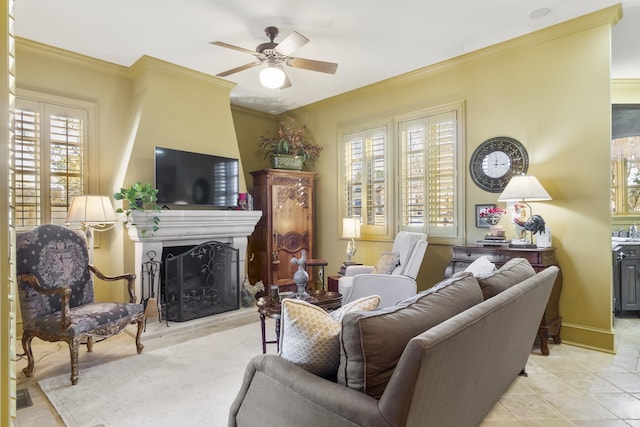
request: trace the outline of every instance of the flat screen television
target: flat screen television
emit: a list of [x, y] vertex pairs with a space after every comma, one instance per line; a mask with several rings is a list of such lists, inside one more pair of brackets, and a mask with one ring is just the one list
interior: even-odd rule
[[155, 147], [155, 184], [158, 191], [158, 204], [163, 205], [194, 206], [192, 205], [207, 206], [214, 208], [225, 208], [237, 206], [239, 186], [239, 164], [237, 159], [165, 148]]

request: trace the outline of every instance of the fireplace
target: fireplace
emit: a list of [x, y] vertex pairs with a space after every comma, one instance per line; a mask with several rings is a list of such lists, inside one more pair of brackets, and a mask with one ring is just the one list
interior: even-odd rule
[[[208, 284], [200, 286], [195, 293], [205, 301], [218, 300], [224, 296], [225, 304], [229, 303], [229, 310], [239, 310], [240, 298], [240, 286], [246, 274], [246, 261], [247, 239], [253, 232], [256, 224], [262, 215], [261, 211], [221, 210], [163, 210], [160, 214], [160, 229], [151, 235], [147, 234], [143, 239], [136, 227], [128, 228], [129, 237], [135, 244], [135, 264], [138, 271], [142, 264], [149, 261], [148, 253], [163, 254], [165, 248], [182, 247], [189, 252], [207, 244], [218, 244], [231, 248], [237, 262], [232, 267], [238, 284], [234, 286], [235, 291], [220, 291], [219, 284], [213, 285]], [[195, 281], [187, 279], [188, 292], [182, 296], [182, 300], [194, 301], [191, 291]], [[136, 287], [136, 295], [140, 297], [142, 293], [142, 276], [137, 270]], [[141, 228], [145, 226], [145, 218], [143, 213], [134, 212], [134, 222], [140, 224]], [[183, 310], [181, 313], [175, 312], [177, 318], [184, 320], [193, 315]], [[170, 298], [166, 301], [170, 303], [172, 298], [178, 299], [178, 293], [169, 293], [165, 295]], [[164, 275], [160, 273], [160, 290], [165, 288]], [[234, 300], [235, 304], [231, 305], [230, 299]], [[203, 315], [217, 314], [213, 312]]]
[[171, 252], [178, 252], [185, 247], [164, 248], [167, 255], [163, 254], [161, 297], [162, 307], [168, 321], [185, 321], [239, 309], [240, 280], [239, 276], [238, 249], [217, 241], [210, 241], [202, 244], [175, 255]]

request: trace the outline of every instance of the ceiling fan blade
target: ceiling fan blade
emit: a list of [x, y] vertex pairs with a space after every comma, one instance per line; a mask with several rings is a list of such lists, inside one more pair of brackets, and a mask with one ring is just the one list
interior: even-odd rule
[[294, 30], [292, 33], [291, 33], [276, 46], [275, 50], [280, 54], [284, 56], [288, 56], [300, 47], [309, 42], [309, 39]]
[[253, 67], [258, 66], [262, 64], [262, 62], [252, 62], [226, 71], [216, 74], [216, 76], [220, 77], [224, 77]]
[[240, 47], [223, 42], [219, 41], [214, 41], [209, 43], [211, 44], [235, 50], [242, 52], [251, 54], [256, 56], [260, 55], [258, 52]]
[[284, 89], [292, 86], [291, 82], [284, 68], [285, 67], [279, 66], [280, 69], [284, 72], [285, 78], [283, 85], [279, 88], [281, 89]]
[[335, 73], [339, 64], [327, 62], [307, 59], [301, 58], [287, 58], [287, 64], [293, 67], [332, 74], [336, 74]]

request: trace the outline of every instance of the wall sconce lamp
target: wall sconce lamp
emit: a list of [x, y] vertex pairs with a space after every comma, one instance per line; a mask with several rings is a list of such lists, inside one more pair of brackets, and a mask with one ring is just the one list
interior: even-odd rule
[[[525, 229], [530, 231], [533, 237], [534, 229], [538, 232], [540, 231], [544, 232], [544, 222], [541, 217], [533, 218], [532, 209], [528, 202], [533, 201], [547, 201], [552, 199], [548, 192], [547, 192], [535, 176], [527, 175], [519, 175], [513, 176], [497, 200], [503, 202], [517, 202], [522, 203], [529, 208], [529, 218], [525, 223], [519, 224], [515, 218], [514, 221], [517, 229], [519, 225]], [[530, 245], [531, 241], [523, 241], [524, 245]], [[541, 220], [542, 230], [538, 230]]]
[[90, 195], [80, 195], [73, 198], [71, 205], [67, 213], [66, 220], [66, 224], [81, 224], [84, 229], [89, 249], [89, 263], [93, 263], [94, 235], [94, 231], [106, 231], [114, 227], [118, 220], [115, 211], [108, 196]]
[[352, 259], [356, 252], [356, 250], [354, 238], [360, 238], [360, 222], [359, 218], [343, 218], [342, 237], [351, 239], [348, 243], [346, 251], [347, 259], [344, 265], [349, 265], [353, 264]]

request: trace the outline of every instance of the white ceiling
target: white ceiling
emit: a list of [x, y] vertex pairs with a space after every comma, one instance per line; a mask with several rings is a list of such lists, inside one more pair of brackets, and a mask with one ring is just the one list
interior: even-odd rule
[[[623, 18], [613, 29], [612, 78], [640, 78], [640, 50], [636, 44], [640, 37], [640, 0], [442, 0], [438, 1], [410, 0], [385, 1], [381, 0], [134, 0], [17, 0], [15, 4], [15, 32], [18, 36], [128, 67], [144, 54], [211, 75], [254, 61], [250, 54], [211, 45], [209, 41], [222, 41], [252, 50], [259, 44], [268, 41], [263, 28], [272, 25], [281, 28], [277, 43], [294, 29], [309, 38], [310, 42], [295, 51], [292, 56], [338, 63], [337, 73], [333, 75], [286, 67], [293, 87], [281, 90], [266, 89], [259, 84], [258, 66], [225, 78], [238, 84], [231, 92], [232, 103], [270, 113], [279, 113], [395, 76], [500, 42], [619, 3], [623, 5]], [[551, 13], [538, 19], [529, 18], [530, 12], [547, 7]]]

